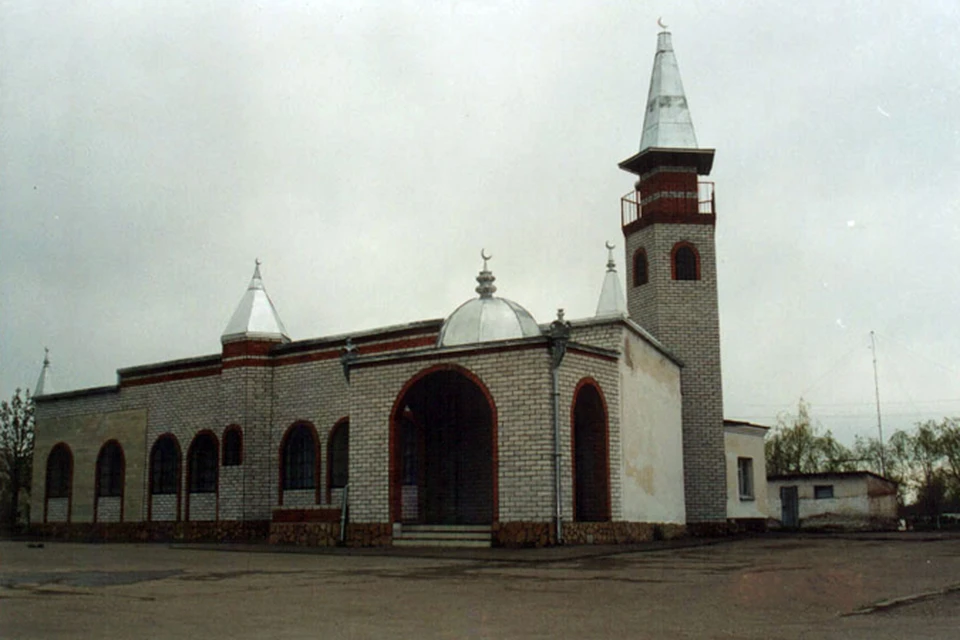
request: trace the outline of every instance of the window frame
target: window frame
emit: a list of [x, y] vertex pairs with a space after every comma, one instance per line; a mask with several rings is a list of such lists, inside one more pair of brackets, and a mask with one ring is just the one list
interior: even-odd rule
[[343, 489], [349, 482], [349, 419], [342, 419], [335, 424], [331, 431], [328, 439], [327, 456], [328, 489]]
[[[675, 244], [671, 252], [671, 265], [672, 279], [676, 281], [699, 281], [701, 278], [701, 262], [699, 252], [694, 244], [686, 241], [682, 241]], [[678, 255], [682, 252], [689, 251], [693, 260], [693, 270], [692, 277], [679, 277], [688, 275], [685, 270], [681, 275], [678, 263]]]
[[[281, 445], [281, 456], [280, 464], [281, 480], [280, 484], [282, 491], [317, 490], [318, 486], [319, 466], [319, 442], [315, 429], [311, 424], [304, 422], [297, 422], [288, 429]], [[312, 450], [302, 443], [306, 442], [312, 445]], [[300, 448], [294, 450], [295, 445]]]
[[[45, 500], [55, 499], [70, 498], [72, 493], [73, 459], [72, 451], [66, 443], [58, 442], [51, 449], [47, 457], [45, 469]], [[57, 468], [53, 467], [53, 463], [57, 463]], [[54, 477], [57, 482], [50, 482]], [[54, 472], [59, 472], [55, 477]]]
[[106, 442], [102, 445], [97, 457], [95, 470], [96, 476], [95, 494], [97, 498], [108, 497], [122, 497], [124, 492], [125, 476], [125, 455], [122, 447], [118, 441], [114, 439]]
[[210, 431], [202, 431], [196, 434], [188, 450], [187, 471], [188, 469], [187, 492], [193, 494], [201, 494], [214, 493], [218, 492], [219, 476], [219, 444], [214, 434]]
[[[169, 495], [179, 495], [180, 490], [181, 460], [181, 453], [178, 441], [172, 434], [167, 433], [158, 437], [151, 448], [149, 462], [150, 496]], [[168, 453], [173, 455], [167, 455], [160, 448], [168, 443], [171, 449]]]
[[813, 485], [813, 495], [815, 500], [834, 499], [834, 484], [826, 484], [822, 485]]
[[756, 500], [753, 467], [753, 458], [745, 457], [737, 457], [738, 492], [740, 501], [752, 501]]
[[[634, 253], [633, 260], [633, 286], [638, 287], [649, 283], [649, 261], [645, 248], [641, 247]], [[637, 268], [639, 263], [643, 265], [642, 271]]]

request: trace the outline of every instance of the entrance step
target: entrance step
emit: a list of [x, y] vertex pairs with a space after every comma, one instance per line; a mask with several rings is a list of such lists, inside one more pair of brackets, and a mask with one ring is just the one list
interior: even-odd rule
[[487, 548], [491, 546], [491, 538], [492, 534], [490, 525], [402, 525], [394, 530], [393, 546], [410, 547], [454, 547]]

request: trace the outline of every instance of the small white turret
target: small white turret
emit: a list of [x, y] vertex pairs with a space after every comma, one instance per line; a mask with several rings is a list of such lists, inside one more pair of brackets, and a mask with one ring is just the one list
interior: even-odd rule
[[265, 288], [259, 271], [260, 261], [256, 259], [254, 273], [249, 285], [221, 337], [222, 343], [250, 340], [260, 340], [286, 342], [290, 340], [286, 330]]
[[608, 242], [605, 245], [608, 251], [607, 270], [603, 282], [596, 312], [596, 317], [618, 315], [625, 315], [627, 312], [624, 292], [617, 272], [613, 254], [614, 245]]
[[35, 397], [55, 392], [51, 383], [50, 368], [49, 349], [45, 347], [44, 349], [45, 353], [42, 368], [37, 381], [33, 395]]

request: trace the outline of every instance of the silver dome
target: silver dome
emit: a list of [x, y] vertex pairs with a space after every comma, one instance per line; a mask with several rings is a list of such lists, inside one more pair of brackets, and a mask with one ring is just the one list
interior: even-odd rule
[[438, 343], [439, 347], [512, 339], [541, 335], [539, 326], [530, 313], [520, 305], [510, 300], [493, 296], [496, 288], [493, 284], [495, 278], [487, 268], [488, 257], [482, 254], [484, 261], [484, 268], [477, 277], [478, 285], [476, 290], [480, 297], [469, 300], [458, 307], [445, 321], [439, 334]]

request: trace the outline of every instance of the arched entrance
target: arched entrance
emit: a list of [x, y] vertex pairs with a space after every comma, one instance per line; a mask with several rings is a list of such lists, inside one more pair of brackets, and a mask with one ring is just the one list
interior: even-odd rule
[[572, 428], [574, 492], [574, 512], [576, 521], [587, 522], [606, 521], [610, 519], [610, 493], [607, 413], [605, 402], [594, 380], [586, 379], [579, 383], [575, 392], [572, 413]]
[[426, 370], [411, 380], [401, 392], [395, 405], [391, 423], [392, 460], [391, 489], [394, 522], [425, 524], [491, 524], [496, 516], [496, 475], [495, 408], [487, 390], [475, 376], [460, 367], [446, 366]]

